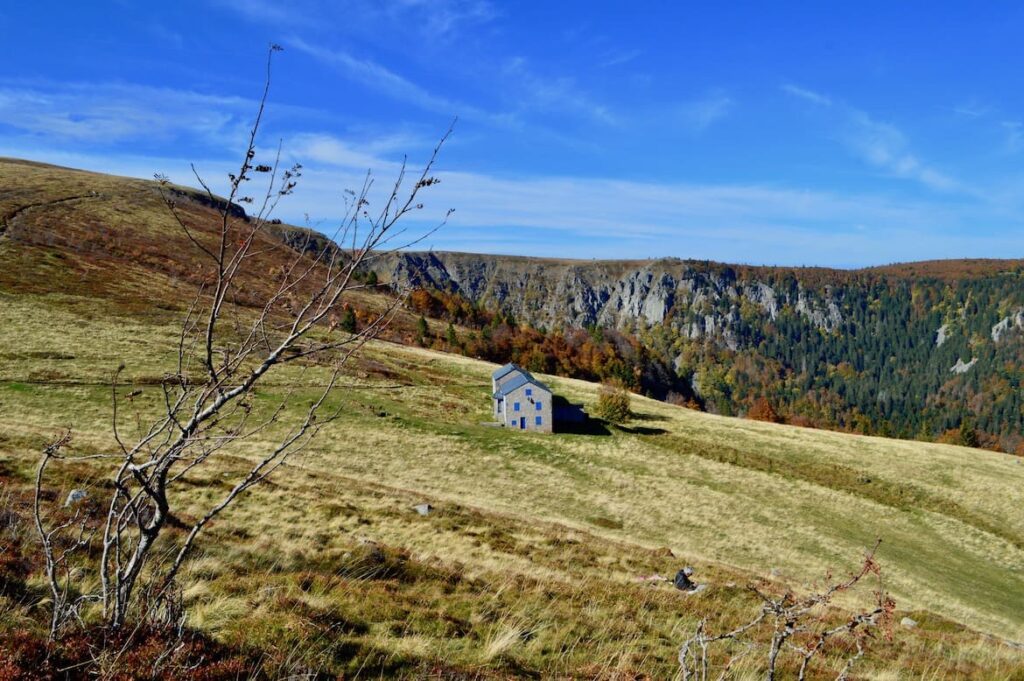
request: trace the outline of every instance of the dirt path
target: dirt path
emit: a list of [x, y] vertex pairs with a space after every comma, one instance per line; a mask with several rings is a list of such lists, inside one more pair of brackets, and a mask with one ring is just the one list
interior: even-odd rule
[[53, 200], [27, 204], [19, 207], [13, 211], [5, 215], [0, 215], [0, 238], [3, 238], [14, 221], [28, 211], [36, 208], [47, 207], [63, 203], [92, 198], [102, 198], [101, 194], [93, 192], [88, 194], [71, 196]]

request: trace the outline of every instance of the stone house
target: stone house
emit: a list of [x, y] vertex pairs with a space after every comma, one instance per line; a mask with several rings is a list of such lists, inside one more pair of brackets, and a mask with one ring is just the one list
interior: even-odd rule
[[495, 419], [506, 427], [524, 430], [549, 433], [553, 431], [553, 396], [551, 390], [527, 371], [514, 364], [506, 364], [492, 373], [493, 403], [493, 411]]

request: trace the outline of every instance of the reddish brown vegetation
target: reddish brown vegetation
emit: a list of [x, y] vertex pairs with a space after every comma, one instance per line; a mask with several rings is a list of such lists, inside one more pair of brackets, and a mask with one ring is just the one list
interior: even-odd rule
[[[99, 674], [110, 681], [131, 681], [156, 678], [198, 681], [216, 681], [251, 677], [260, 670], [257, 658], [223, 646], [195, 632], [187, 632], [180, 641], [173, 630], [151, 629], [134, 633], [130, 642], [122, 638], [105, 637], [103, 631], [95, 629], [69, 635], [58, 643], [48, 645], [44, 636], [25, 630], [4, 633], [4, 645], [0, 647], [0, 681], [25, 681], [41, 679], [92, 679]], [[124, 650], [115, 660], [111, 655]]]
[[[418, 288], [409, 295], [409, 307], [417, 314], [470, 327], [470, 332], [433, 334], [423, 338], [423, 343], [433, 348], [499, 363], [514, 362], [532, 371], [594, 381], [615, 381], [630, 389], [662, 398], [674, 391], [680, 399], [694, 404], [688, 385], [683, 384], [671, 369], [658, 361], [637, 338], [617, 330], [575, 328], [548, 330], [518, 324], [511, 316], [481, 308], [459, 294]], [[419, 340], [414, 332], [406, 331], [405, 343]]]
[[783, 419], [779, 415], [766, 397], [760, 397], [755, 402], [753, 406], [747, 413], [747, 417], [754, 420], [776, 423], [781, 423]]
[[[177, 631], [164, 627], [151, 627], [144, 630], [114, 634], [96, 626], [72, 632], [56, 643], [48, 644], [45, 629], [41, 626], [36, 628], [0, 628], [0, 681], [24, 681], [40, 679], [83, 679], [101, 677], [120, 681], [151, 678], [217, 680], [246, 678], [259, 671], [259, 659], [253, 654], [223, 646], [196, 632], [186, 631], [179, 640]], [[16, 601], [38, 598], [26, 586], [26, 579], [43, 568], [31, 528], [29, 496], [7, 477], [0, 474], [0, 486], [8, 495], [5, 508], [0, 511], [0, 594]], [[110, 655], [123, 648], [124, 652], [114, 661]]]
[[1020, 271], [1024, 266], [1024, 261], [1008, 259], [956, 259], [954, 260], [939, 260], [899, 263], [861, 270], [867, 272], [873, 272], [899, 278], [933, 278], [949, 282], [985, 277], [1005, 272]]

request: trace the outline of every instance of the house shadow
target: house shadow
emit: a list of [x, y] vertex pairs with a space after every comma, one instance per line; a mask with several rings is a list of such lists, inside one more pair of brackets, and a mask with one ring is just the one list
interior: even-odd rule
[[594, 436], [611, 436], [611, 431], [606, 423], [599, 419], [588, 418], [578, 422], [562, 422], [556, 421], [555, 426], [555, 432], [559, 434], [570, 434]]
[[553, 395], [552, 399], [554, 419], [554, 432], [561, 433], [596, 436], [610, 436], [611, 432], [604, 420], [593, 418], [587, 414], [582, 404], [572, 404], [564, 397], [560, 395]]
[[648, 421], [659, 422], [668, 421], [667, 417], [655, 414], [631, 412], [629, 417], [633, 420], [638, 421]]
[[620, 425], [616, 427], [621, 431], [627, 433], [639, 435], [661, 435], [666, 434], [670, 431], [662, 428], [643, 426], [636, 426], [632, 427]]

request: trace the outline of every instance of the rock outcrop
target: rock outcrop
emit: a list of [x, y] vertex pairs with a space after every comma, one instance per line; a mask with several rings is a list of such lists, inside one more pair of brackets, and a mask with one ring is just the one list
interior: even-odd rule
[[963, 374], [969, 371], [977, 362], [979, 358], [974, 357], [970, 361], [965, 363], [960, 357], [954, 366], [950, 368], [949, 372], [956, 374]]
[[994, 342], [998, 343], [1003, 336], [1009, 331], [1015, 331], [1024, 330], [1024, 309], [1016, 311], [1013, 315], [1005, 317], [991, 328], [991, 337]]
[[546, 327], [595, 325], [618, 328], [632, 328], [639, 324], [654, 325], [669, 324], [688, 338], [713, 338], [734, 349], [737, 345], [735, 330], [745, 315], [759, 315], [764, 322], [775, 321], [785, 309], [806, 319], [812, 326], [826, 333], [838, 329], [844, 321], [839, 293], [828, 287], [815, 292], [794, 281], [783, 291], [778, 284], [755, 278], [741, 278], [728, 266], [671, 259], [648, 261], [568, 261], [441, 252], [432, 253], [403, 252], [388, 257], [380, 273], [396, 287], [423, 286], [462, 294], [470, 300], [511, 313], [518, 319]]

